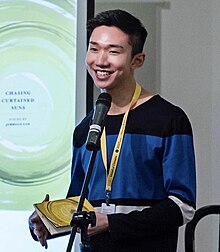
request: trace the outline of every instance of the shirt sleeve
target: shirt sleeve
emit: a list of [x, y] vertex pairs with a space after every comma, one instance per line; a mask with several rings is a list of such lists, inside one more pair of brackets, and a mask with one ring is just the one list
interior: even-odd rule
[[174, 196], [169, 196], [169, 198], [175, 202], [179, 207], [181, 211], [183, 218], [183, 224], [185, 224], [189, 222], [193, 219], [195, 212], [195, 208], [191, 206], [186, 203], [182, 202], [181, 200]]
[[[166, 136], [164, 140], [164, 150], [162, 160], [163, 178], [164, 182], [164, 186], [167, 196], [173, 196], [195, 209], [196, 205], [196, 171], [195, 156], [193, 140], [193, 135], [190, 123], [187, 117], [184, 113], [182, 113], [173, 119], [172, 124], [172, 130], [169, 136]], [[179, 202], [175, 201], [179, 207], [180, 206]]]
[[183, 218], [182, 213], [178, 205], [171, 199], [167, 198], [158, 204], [154, 206], [149, 208], [145, 208], [144, 210], [140, 211], [134, 211], [130, 213], [126, 214], [114, 214], [108, 215], [109, 226], [109, 230], [111, 235], [112, 240], [130, 239], [139, 238], [150, 237], [154, 237], [158, 235], [165, 234], [168, 232], [171, 232], [176, 229], [183, 224]]

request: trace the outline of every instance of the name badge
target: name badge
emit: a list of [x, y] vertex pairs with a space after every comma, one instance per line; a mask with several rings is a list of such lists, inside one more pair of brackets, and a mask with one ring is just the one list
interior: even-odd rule
[[111, 204], [107, 205], [106, 203], [102, 203], [101, 209], [101, 213], [107, 214], [111, 214], [115, 213], [115, 208], [116, 208], [115, 204]]

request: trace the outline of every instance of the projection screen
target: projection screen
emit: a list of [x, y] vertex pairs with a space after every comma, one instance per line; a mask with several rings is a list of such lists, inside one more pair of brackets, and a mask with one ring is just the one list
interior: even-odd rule
[[[28, 217], [33, 210], [33, 204], [43, 200], [46, 193], [50, 194], [50, 200], [65, 197], [69, 184], [71, 155], [72, 133], [79, 118], [84, 116], [86, 101], [85, 95], [86, 81], [84, 66], [84, 54], [86, 46], [85, 31], [85, 22], [87, 15], [86, 1], [68, 0], [0, 0], [0, 119], [0, 213], [1, 225], [0, 234], [1, 238], [0, 251], [20, 251], [27, 252], [42, 251], [41, 246], [31, 239], [28, 228]], [[68, 237], [64, 237], [49, 241], [49, 251], [65, 251]], [[77, 32], [79, 28], [83, 31], [79, 35], [82, 39], [79, 46]], [[78, 77], [81, 83], [77, 85], [78, 67], [83, 75]]]

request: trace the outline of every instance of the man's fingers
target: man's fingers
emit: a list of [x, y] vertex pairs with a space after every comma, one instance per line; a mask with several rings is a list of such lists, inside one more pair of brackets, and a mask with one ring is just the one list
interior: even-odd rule
[[45, 198], [43, 201], [49, 201], [49, 194], [47, 194], [46, 193]]
[[40, 239], [39, 237], [39, 241], [43, 247], [47, 248], [48, 247], [47, 242], [44, 236], [43, 235]]
[[34, 232], [38, 239], [41, 245], [46, 248], [48, 247], [47, 242], [47, 232], [42, 229], [44, 228], [38, 228], [37, 230], [37, 227], [34, 231]]
[[[48, 232], [45, 227], [41, 219], [38, 214], [37, 214], [35, 210], [29, 218], [29, 225], [33, 230], [34, 234], [38, 237], [37, 238], [42, 246], [46, 249], [48, 248], [47, 240]], [[44, 199], [43, 202], [45, 201], [49, 201], [49, 196], [50, 195], [46, 194]]]
[[36, 214], [34, 214], [30, 217], [31, 223], [35, 223], [39, 222], [40, 219], [38, 215]]
[[47, 249], [48, 248], [48, 244], [46, 240], [45, 245], [45, 249]]

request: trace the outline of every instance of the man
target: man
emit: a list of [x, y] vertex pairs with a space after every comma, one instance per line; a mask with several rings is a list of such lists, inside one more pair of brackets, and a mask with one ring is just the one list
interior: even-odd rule
[[[96, 86], [103, 92], [108, 92], [112, 98], [112, 103], [105, 122], [105, 128], [101, 140], [101, 149], [97, 154], [89, 187], [87, 198], [96, 209], [97, 226], [88, 228], [88, 234], [91, 238], [92, 251], [98, 252], [111, 251], [144, 251], [176, 251], [178, 232], [178, 228], [192, 219], [195, 209], [196, 186], [195, 175], [195, 163], [192, 131], [190, 123], [186, 115], [180, 108], [173, 105], [158, 95], [154, 95], [141, 87], [135, 80], [134, 71], [143, 65], [145, 58], [143, 47], [147, 36], [147, 32], [139, 20], [125, 11], [119, 10], [110, 10], [99, 14], [88, 22], [88, 29], [90, 33], [90, 39], [86, 58], [87, 68]], [[67, 196], [75, 196], [80, 194], [82, 185], [89, 160], [90, 153], [85, 146], [87, 136], [92, 116], [92, 111], [75, 129], [73, 141], [73, 153], [71, 182]], [[35, 212], [30, 218], [33, 231], [43, 246], [47, 246], [46, 241], [48, 233]]]

